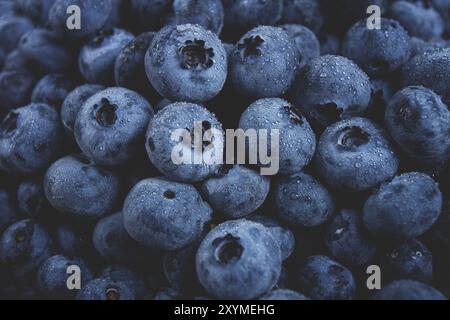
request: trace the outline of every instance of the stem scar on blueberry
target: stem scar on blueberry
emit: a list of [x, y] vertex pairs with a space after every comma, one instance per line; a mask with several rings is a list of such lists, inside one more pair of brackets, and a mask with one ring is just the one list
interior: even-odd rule
[[216, 261], [222, 264], [226, 265], [239, 260], [242, 255], [244, 249], [240, 242], [240, 237], [235, 237], [231, 234], [227, 234], [224, 238], [218, 238], [213, 241], [213, 244], [216, 248], [214, 253]]
[[118, 289], [114, 287], [110, 287], [106, 289], [106, 296], [107, 300], [119, 300], [120, 298], [120, 293]]
[[117, 111], [117, 106], [113, 104], [111, 104], [109, 100], [105, 98], [101, 99], [101, 104], [99, 108], [98, 105], [94, 105], [94, 109], [98, 109], [95, 113], [95, 115], [97, 122], [101, 125], [105, 127], [110, 127], [114, 125], [117, 120], [116, 109]]
[[347, 149], [355, 149], [359, 147], [368, 143], [369, 142], [370, 134], [366, 132], [361, 128], [356, 126], [351, 126], [353, 127], [348, 127], [344, 128], [341, 134], [338, 139], [338, 145]]
[[190, 40], [186, 41], [183, 47], [180, 48], [181, 60], [182, 67], [186, 69], [206, 69], [212, 67], [213, 64], [214, 52], [212, 48], [205, 48], [205, 41], [201, 40], [194, 39], [194, 41]]
[[176, 196], [175, 192], [171, 191], [172, 190], [168, 190], [163, 193], [165, 194], [163, 194], [166, 199], [174, 199]]
[[295, 125], [301, 125], [304, 123], [303, 118], [299, 111], [295, 109], [292, 105], [287, 105], [289, 106], [285, 106], [284, 109], [288, 114], [290, 121]]
[[15, 239], [16, 242], [24, 242], [22, 241], [26, 240], [27, 236], [26, 232], [23, 230], [19, 230], [15, 235], [14, 239]]
[[6, 117], [0, 126], [0, 135], [6, 137], [10, 136], [14, 133], [17, 128], [17, 122], [19, 114], [17, 112], [11, 111]]
[[260, 47], [263, 42], [264, 44], [264, 40], [261, 37], [257, 35], [257, 36], [246, 38], [242, 42], [238, 44], [238, 50], [240, 51], [241, 55], [242, 58], [253, 57], [260, 57], [262, 54]]

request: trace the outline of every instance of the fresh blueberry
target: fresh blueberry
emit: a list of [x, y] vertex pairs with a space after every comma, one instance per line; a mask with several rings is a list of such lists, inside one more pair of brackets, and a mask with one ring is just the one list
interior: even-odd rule
[[432, 90], [443, 97], [445, 103], [450, 103], [450, 87], [446, 84], [450, 83], [450, 48], [438, 49], [427, 51], [414, 57], [404, 66], [402, 74], [403, 82], [404, 86], [419, 85], [423, 86]]
[[450, 1], [446, 0], [432, 0], [432, 3], [434, 7], [438, 10], [444, 21], [445, 27], [445, 31], [446, 35], [450, 34]]
[[320, 56], [320, 44], [315, 34], [309, 29], [301, 25], [288, 24], [280, 26], [295, 40], [295, 43], [300, 54], [298, 69], [299, 70], [301, 69], [313, 59]]
[[116, 281], [112, 279], [104, 277], [100, 277], [93, 280], [86, 284], [78, 293], [76, 297], [77, 300], [135, 300], [135, 293], [129, 282]]
[[374, 297], [375, 300], [447, 300], [447, 298], [440, 292], [436, 289], [426, 284], [417, 281], [409, 280], [400, 280], [391, 283], [386, 286], [380, 291], [375, 294]]
[[36, 270], [42, 262], [51, 256], [53, 250], [51, 237], [43, 228], [32, 220], [31, 219], [21, 220], [9, 226], [4, 232], [0, 239], [0, 260], [5, 264], [12, 269], [13, 273], [18, 279]]
[[36, 103], [43, 103], [55, 107], [58, 111], [60, 108], [62, 103], [66, 97], [76, 86], [75, 81], [62, 74], [48, 74], [39, 80], [33, 90], [31, 98], [31, 102]]
[[110, 261], [127, 264], [133, 263], [137, 263], [151, 256], [151, 252], [136, 242], [129, 236], [124, 227], [123, 216], [122, 212], [119, 212], [103, 218], [99, 220], [93, 232], [93, 237], [92, 242], [97, 251], [105, 258]]
[[155, 34], [154, 32], [147, 32], [140, 35], [126, 45], [119, 54], [116, 59], [114, 68], [115, 82], [117, 86], [124, 87], [133, 90], [150, 99], [157, 100], [159, 96], [150, 84], [145, 71], [145, 55], [152, 40]]
[[165, 27], [156, 34], [145, 57], [145, 67], [148, 78], [155, 89], [163, 96], [172, 101], [204, 102], [212, 99], [221, 91], [227, 76], [227, 55], [223, 45], [217, 36], [197, 25], [185, 24]]
[[[279, 163], [279, 172], [283, 174], [289, 174], [297, 172], [309, 164], [314, 154], [316, 147], [316, 137], [311, 127], [308, 122], [294, 106], [285, 100], [277, 98], [267, 98], [258, 100], [249, 106], [242, 114], [239, 123], [239, 128], [245, 130], [267, 130], [268, 141], [267, 150], [278, 147]], [[279, 141], [277, 141], [272, 130], [278, 130]], [[258, 160], [259, 165], [265, 166], [260, 156]], [[278, 144], [272, 147], [272, 143]]]
[[258, 223], [245, 220], [235, 220], [220, 224], [209, 233], [202, 242], [197, 252], [196, 259], [196, 269], [199, 280], [208, 293], [217, 298], [224, 299], [253, 299], [271, 290], [279, 279], [281, 271], [281, 256], [280, 247], [267, 228]]
[[114, 29], [103, 30], [85, 45], [81, 49], [78, 60], [79, 69], [84, 78], [89, 82], [101, 84], [114, 84], [114, 71], [116, 58], [127, 44], [134, 39], [134, 36], [126, 30], [114, 28]]
[[32, 67], [33, 66], [29, 66], [27, 59], [23, 53], [20, 50], [16, 49], [12, 51], [11, 51], [5, 58], [3, 66], [3, 71], [7, 71], [22, 70], [27, 69]]
[[173, 4], [173, 8], [175, 19], [175, 23], [179, 25], [188, 23], [192, 24], [196, 24], [219, 35], [222, 29], [224, 21], [224, 9], [221, 0], [211, 0], [207, 1], [191, 0], [174, 0]]
[[269, 230], [274, 238], [278, 243], [280, 247], [282, 261], [286, 260], [290, 257], [294, 250], [295, 246], [295, 238], [294, 234], [291, 230], [284, 226], [276, 220], [272, 218], [256, 213], [245, 217], [246, 221], [247, 220], [253, 221], [261, 224]]
[[294, 104], [298, 106], [305, 116], [313, 119], [324, 125], [328, 125], [340, 120], [354, 116], [359, 116], [363, 114], [369, 104], [371, 95], [371, 88], [369, 78], [356, 64], [344, 57], [330, 55], [326, 55], [314, 59], [301, 70], [297, 79], [292, 88], [292, 96]]
[[60, 253], [66, 256], [73, 257], [85, 257], [89, 258], [95, 255], [91, 254], [95, 249], [92, 248], [91, 237], [92, 239], [90, 228], [86, 228], [86, 226], [79, 227], [72, 224], [67, 223], [59, 225], [55, 228], [55, 232], [54, 238], [57, 246]]
[[333, 214], [335, 205], [332, 196], [325, 187], [324, 187], [313, 177], [305, 173], [300, 172], [280, 179], [275, 185], [273, 191], [273, 200], [279, 217], [290, 226], [294, 228], [305, 227], [314, 227], [322, 224]]
[[450, 111], [447, 106], [443, 103], [442, 98], [429, 89], [422, 87], [408, 87], [395, 94], [389, 102], [385, 115], [385, 123], [388, 130], [391, 135], [410, 158], [426, 164], [436, 164], [443, 163], [450, 158]]
[[353, 298], [355, 293], [355, 282], [352, 274], [347, 268], [325, 256], [320, 255], [318, 256], [312, 256], [308, 258], [297, 272], [296, 277], [296, 283], [301, 292], [312, 299], [317, 300], [349, 300]]
[[228, 37], [233, 38], [244, 33], [250, 29], [262, 25], [274, 25], [281, 17], [283, 10], [283, 0], [267, 0], [263, 1], [257, 0], [222, 0], [225, 11], [225, 19], [224, 30], [228, 35]]
[[317, 34], [321, 28], [323, 24], [323, 16], [321, 12], [320, 4], [320, 0], [284, 0], [284, 6], [281, 20], [283, 23], [304, 25], [306, 27], [310, 29]]
[[304, 295], [292, 290], [286, 289], [276, 289], [260, 297], [259, 300], [272, 300], [270, 301], [279, 300], [309, 300], [308, 298], [304, 296]]
[[130, 12], [136, 26], [139, 30], [144, 31], [149, 31], [147, 30], [155, 31], [159, 30], [165, 23], [170, 13], [171, 15], [172, 4], [172, 0], [130, 0]]
[[[150, 122], [147, 132], [146, 139], [146, 147], [148, 155], [153, 165], [166, 176], [173, 180], [185, 182], [189, 182], [202, 181], [216, 173], [221, 166], [215, 162], [211, 163], [202, 158], [197, 165], [195, 159], [199, 151], [195, 141], [199, 138], [194, 136], [196, 132], [203, 136], [209, 129], [222, 131], [221, 125], [214, 115], [205, 108], [199, 105], [188, 103], [175, 103], [165, 107], [164, 109], [158, 112]], [[219, 143], [214, 144], [208, 141], [204, 141], [200, 146], [202, 150], [202, 155], [206, 156], [206, 148], [211, 148], [212, 158], [218, 157], [217, 149], [221, 147]], [[178, 130], [184, 130], [189, 131], [191, 143], [187, 141], [173, 141], [172, 134]], [[173, 151], [181, 148], [180, 155], [184, 158], [190, 160], [189, 163], [176, 164], [173, 160]]]
[[354, 61], [366, 72], [372, 76], [377, 76], [390, 74], [398, 70], [409, 59], [411, 47], [411, 40], [406, 30], [397, 21], [383, 18], [380, 22], [382, 28], [378, 29], [371, 29], [367, 28], [367, 20], [364, 19], [358, 22], [349, 30], [343, 43], [343, 55]]
[[8, 190], [0, 187], [0, 234], [8, 227], [15, 222], [19, 220], [19, 217], [16, 202], [12, 193]]
[[270, 180], [266, 177], [250, 169], [240, 165], [236, 165], [230, 168], [225, 168], [216, 176], [210, 178], [203, 183], [202, 190], [206, 200], [211, 204], [212, 208], [222, 213], [228, 217], [234, 219], [243, 217], [252, 213], [262, 205], [268, 195], [270, 186]]
[[69, 136], [74, 138], [74, 129], [76, 118], [82, 106], [90, 97], [106, 88], [100, 85], [90, 84], [85, 84], [76, 88], [71, 92], [67, 95], [62, 104], [61, 111], [61, 119], [64, 129]]
[[32, 29], [23, 35], [20, 40], [18, 48], [27, 60], [37, 69], [45, 73], [55, 73], [67, 71], [74, 67], [74, 56], [70, 48], [64, 42], [62, 37], [51, 31], [44, 29]]
[[429, 41], [425, 41], [422, 39], [414, 37], [412, 37], [411, 40], [411, 57], [422, 54], [427, 51], [443, 48], [449, 47], [450, 46], [449, 42], [441, 39], [442, 40]]
[[146, 286], [144, 279], [138, 274], [134, 271], [125, 267], [117, 265], [110, 265], [103, 269], [100, 274], [100, 277], [105, 278], [111, 279], [112, 281], [126, 283], [128, 287], [133, 290], [136, 297], [141, 297], [145, 294]]
[[6, 52], [10, 52], [16, 48], [22, 35], [29, 31], [33, 29], [33, 24], [28, 18], [21, 16], [8, 15], [0, 17], [0, 47]]
[[[254, 98], [263, 98], [276, 97], [285, 94], [291, 86], [295, 78], [296, 70], [299, 63], [299, 53], [294, 39], [285, 31], [281, 27], [261, 26], [248, 31], [238, 42], [230, 58], [230, 80], [237, 93]], [[264, 74], [270, 74], [270, 77], [260, 76]]]
[[120, 185], [119, 180], [116, 174], [103, 168], [97, 166], [83, 156], [77, 155], [69, 155], [57, 161], [50, 166], [46, 173], [44, 180], [44, 189], [47, 198], [54, 208], [71, 216], [90, 219], [97, 219], [106, 214], [111, 213], [118, 197]]
[[315, 162], [318, 173], [326, 183], [337, 190], [354, 191], [363, 191], [377, 186], [381, 183], [391, 178], [396, 174], [399, 164], [399, 160], [395, 152], [391, 143], [382, 128], [365, 118], [352, 118], [350, 119], [341, 121], [327, 128], [320, 138], [318, 145]]
[[421, 235], [431, 227], [437, 221], [442, 209], [442, 195], [436, 182], [430, 177], [423, 173], [412, 172], [403, 174], [384, 184], [372, 195], [368, 199], [364, 205], [363, 216], [365, 226], [374, 234], [378, 236], [411, 237], [416, 237]]
[[203, 201], [197, 190], [192, 186], [187, 184], [172, 182], [158, 178], [151, 178], [139, 182], [129, 193], [124, 203], [123, 214], [125, 228], [132, 238], [141, 243], [149, 247], [167, 250], [174, 250], [179, 249], [191, 243], [197, 239], [203, 231], [204, 225], [211, 220], [212, 211], [209, 205]]
[[29, 100], [34, 86], [37, 80], [33, 74], [25, 69], [19, 69], [17, 70], [0, 72], [0, 120], [7, 114], [9, 110], [25, 105]]
[[[119, 2], [114, 0], [56, 0], [50, 9], [48, 19], [49, 25], [51, 29], [62, 34], [72, 39], [89, 38], [102, 29], [109, 28], [117, 22], [116, 12]], [[73, 18], [69, 19], [71, 12], [68, 14], [68, 8], [73, 5], [80, 7], [80, 15], [81, 19], [80, 24], [81, 28], [67, 28], [67, 22], [73, 22]]]
[[394, 19], [399, 21], [403, 27], [407, 30], [410, 35], [418, 37], [427, 40], [435, 38], [440, 38], [443, 34], [445, 27], [444, 21], [439, 13], [434, 9], [432, 5], [424, 4], [420, 2], [402, 1], [397, 1], [392, 3], [387, 14]]
[[0, 125], [0, 167], [5, 171], [18, 174], [28, 175], [33, 174], [46, 169], [51, 162], [58, 156], [62, 143], [62, 135], [63, 131], [60, 122], [59, 116], [55, 110], [46, 104], [30, 104], [30, 105], [10, 111], [3, 121]]
[[21, 213], [28, 217], [40, 222], [47, 222], [53, 217], [52, 215], [53, 211], [51, 206], [45, 196], [43, 185], [41, 179], [34, 179], [22, 182], [19, 186], [17, 190], [18, 207]]
[[325, 240], [327, 247], [334, 257], [346, 265], [355, 266], [360, 266], [366, 264], [375, 256], [376, 246], [373, 240], [364, 228], [362, 217], [362, 213], [356, 210], [348, 209], [342, 209], [334, 216], [327, 228], [325, 236]]
[[396, 279], [409, 279], [424, 282], [428, 282], [432, 279], [433, 269], [432, 253], [429, 250], [423, 243], [415, 239], [411, 239], [404, 241], [385, 249], [381, 258], [380, 268], [391, 278]]
[[43, 25], [47, 23], [50, 10], [52, 6], [56, 0], [14, 0], [15, 9], [21, 13], [25, 15], [31, 19]]
[[82, 288], [86, 284], [91, 281], [93, 277], [92, 272], [86, 262], [77, 258], [71, 258], [61, 255], [54, 255], [43, 262], [40, 266], [37, 273], [37, 284], [40, 291], [42, 293], [49, 298], [67, 299], [72, 298], [76, 295], [77, 290], [69, 290], [67, 285], [68, 279], [70, 277], [69, 266], [74, 266], [79, 268], [81, 275], [81, 283]]
[[145, 132], [149, 122], [153, 116], [153, 110], [149, 103], [140, 95], [130, 90], [123, 88], [114, 87], [106, 89], [95, 94], [86, 101], [78, 112], [74, 128], [74, 132], [76, 140], [83, 153], [99, 165], [119, 165], [127, 162], [137, 155], [141, 149], [144, 153], [144, 142]]

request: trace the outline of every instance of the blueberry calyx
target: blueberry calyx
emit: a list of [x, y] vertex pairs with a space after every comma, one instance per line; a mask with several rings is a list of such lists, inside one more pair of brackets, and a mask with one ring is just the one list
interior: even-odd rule
[[17, 112], [11, 111], [6, 117], [3, 122], [0, 126], [0, 132], [1, 136], [5, 136], [6, 137], [10, 136], [14, 133], [17, 128], [17, 120], [19, 115]]
[[368, 143], [369, 142], [370, 134], [366, 132], [361, 128], [356, 126], [351, 126], [353, 127], [348, 127], [344, 128], [344, 129], [338, 140], [338, 145], [343, 147], [347, 149], [355, 149], [359, 147]]
[[262, 53], [260, 47], [263, 42], [264, 44], [264, 40], [261, 37], [257, 35], [258, 36], [254, 36], [247, 38], [245, 38], [242, 43], [238, 44], [238, 50], [240, 51], [241, 55], [242, 58], [253, 57], [258, 57], [262, 55]]
[[188, 40], [186, 41], [184, 46], [180, 50], [182, 63], [182, 67], [186, 69], [200, 69], [198, 68], [206, 69], [212, 67], [213, 63], [214, 52], [212, 48], [205, 48], [205, 41], [201, 40], [194, 39], [194, 41]]
[[174, 199], [176, 196], [175, 192], [171, 191], [172, 190], [168, 190], [163, 193], [165, 194], [163, 194], [166, 199]]
[[97, 104], [94, 108], [94, 109], [98, 109], [95, 113], [95, 115], [97, 122], [101, 125], [105, 127], [110, 127], [114, 125], [117, 120], [116, 109], [117, 111], [117, 106], [113, 104], [110, 103], [108, 99], [104, 98], [101, 100], [101, 104], [99, 108]]
[[19, 230], [15, 235], [14, 239], [15, 239], [16, 242], [22, 242], [26, 240], [27, 236], [26, 232], [23, 230]]
[[119, 300], [120, 298], [120, 293], [118, 289], [114, 287], [111, 287], [106, 289], [106, 296], [107, 300]]
[[99, 32], [99, 33], [95, 38], [94, 36], [93, 41], [92, 39], [94, 45], [100, 46], [103, 42], [106, 37], [113, 35], [114, 31], [111, 29], [106, 29], [108, 30], [103, 30]]
[[213, 245], [216, 246], [215, 257], [216, 261], [222, 264], [226, 265], [239, 260], [242, 254], [244, 249], [240, 242], [240, 237], [235, 237], [231, 234], [227, 234], [224, 238], [218, 238], [213, 241]]
[[295, 109], [292, 105], [288, 105], [290, 106], [285, 106], [284, 109], [288, 114], [291, 122], [296, 125], [302, 125], [304, 122], [302, 116], [299, 111]]

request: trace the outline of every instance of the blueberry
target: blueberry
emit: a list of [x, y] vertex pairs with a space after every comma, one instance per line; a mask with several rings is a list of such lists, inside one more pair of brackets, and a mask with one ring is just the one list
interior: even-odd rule
[[438, 49], [427, 51], [414, 57], [407, 63], [405, 65], [403, 69], [402, 76], [404, 86], [421, 85], [432, 90], [436, 93], [442, 96], [446, 103], [450, 102], [450, 87], [446, 84], [450, 83], [450, 48], [446, 48], [444, 49]]
[[308, 258], [297, 272], [296, 277], [296, 283], [301, 292], [312, 299], [317, 300], [348, 300], [353, 298], [355, 293], [355, 282], [352, 274], [347, 268], [325, 256], [321, 255], [317, 256], [312, 256]]
[[364, 206], [363, 214], [364, 224], [370, 231], [378, 236], [382, 235], [400, 237], [416, 237], [421, 235], [429, 229], [437, 221], [442, 209], [442, 195], [436, 182], [430, 177], [423, 173], [412, 172], [403, 174], [395, 178], [391, 181], [380, 186], [379, 190], [369, 197]]
[[114, 28], [105, 30], [102, 31], [81, 48], [78, 59], [79, 69], [84, 78], [89, 82], [101, 84], [114, 84], [114, 71], [116, 58], [127, 44], [134, 39], [134, 36], [126, 30]]
[[[299, 53], [294, 40], [287, 32], [278, 27], [260, 26], [249, 31], [238, 41], [230, 58], [230, 80], [237, 93], [254, 98], [266, 98], [279, 96], [285, 94], [292, 84], [294, 80], [299, 59]], [[260, 76], [263, 74], [270, 74], [270, 77]]]
[[380, 268], [390, 277], [394, 279], [410, 279], [424, 282], [428, 282], [432, 279], [433, 267], [432, 254], [424, 244], [418, 240], [414, 239], [410, 239], [391, 246], [385, 249], [381, 258]]
[[59, 117], [56, 111], [46, 104], [30, 104], [30, 105], [10, 111], [3, 121], [0, 125], [0, 167], [5, 171], [18, 174], [28, 175], [36, 173], [47, 168], [50, 163], [58, 156], [62, 142], [62, 130]]
[[255, 213], [246, 217], [245, 219], [262, 224], [262, 225], [268, 229], [274, 238], [278, 243], [280, 247], [282, 261], [286, 260], [290, 257], [294, 250], [295, 246], [295, 237], [293, 232], [289, 229], [280, 223], [276, 220], [272, 218]]
[[447, 35], [450, 34], [450, 2], [447, 0], [432, 0], [432, 3], [434, 7], [438, 10], [442, 17], [444, 21], [445, 27], [445, 32]]
[[0, 260], [5, 264], [12, 269], [14, 275], [18, 278], [20, 278], [36, 270], [42, 262], [51, 256], [53, 249], [52, 241], [49, 234], [40, 225], [29, 219], [21, 220], [9, 226], [3, 233], [0, 239]]
[[33, 179], [22, 182], [19, 186], [17, 192], [18, 206], [21, 213], [28, 217], [40, 222], [49, 222], [50, 219], [54, 217], [52, 215], [53, 211], [52, 208], [45, 196], [42, 181], [41, 179]]
[[110, 279], [116, 282], [126, 283], [128, 287], [133, 290], [136, 297], [140, 297], [145, 294], [146, 286], [144, 279], [138, 274], [134, 271], [125, 267], [118, 265], [110, 265], [103, 269], [100, 274], [100, 277]]
[[74, 138], [74, 127], [77, 116], [83, 104], [92, 96], [100, 91], [104, 90], [106, 88], [100, 85], [90, 84], [85, 84], [76, 88], [67, 95], [62, 104], [61, 111], [61, 119], [64, 129], [69, 136]]
[[106, 214], [111, 212], [118, 197], [120, 185], [119, 180], [115, 173], [95, 165], [83, 156], [77, 155], [70, 155], [60, 159], [51, 165], [47, 171], [44, 180], [44, 188], [46, 196], [49, 201], [57, 210], [65, 213], [71, 216], [90, 219], [97, 219]]
[[310, 300], [302, 294], [292, 290], [286, 289], [276, 289], [260, 297], [259, 300], [273, 300], [271, 301], [278, 300]]
[[236, 220], [220, 224], [209, 233], [202, 242], [197, 252], [196, 259], [196, 267], [199, 280], [208, 293], [217, 298], [224, 299], [253, 299], [267, 292], [273, 288], [279, 279], [281, 271], [281, 252], [277, 242], [266, 228], [260, 224], [246, 220]]
[[165, 276], [172, 287], [180, 292], [192, 294], [203, 292], [197, 277], [195, 263], [195, 258], [200, 242], [198, 240], [193, 243], [181, 249], [174, 251], [169, 251], [165, 253], [163, 263], [163, 268]]
[[310, 29], [317, 34], [321, 28], [323, 24], [323, 17], [320, 6], [320, 0], [284, 0], [284, 6], [281, 21], [284, 23], [305, 25], [304, 26]]
[[270, 182], [268, 178], [263, 176], [252, 170], [240, 165], [237, 165], [230, 168], [225, 168], [220, 176], [212, 177], [205, 181], [202, 186], [202, 190], [206, 200], [210, 203], [213, 208], [228, 217], [233, 219], [243, 217], [252, 213], [262, 205], [268, 194], [270, 186]]
[[119, 165], [127, 162], [140, 153], [139, 150], [143, 150], [145, 132], [149, 122], [153, 115], [153, 110], [149, 103], [140, 95], [128, 89], [115, 87], [106, 89], [95, 94], [86, 101], [78, 112], [74, 128], [74, 132], [76, 140], [83, 153], [100, 165]]
[[[199, 153], [195, 148], [197, 138], [194, 136], [196, 125], [201, 124], [201, 135], [205, 134], [209, 129], [222, 130], [221, 125], [214, 115], [205, 108], [199, 105], [179, 102], [169, 105], [155, 115], [155, 117], [151, 120], [147, 131], [146, 140], [146, 147], [148, 155], [153, 165], [166, 176], [173, 180], [185, 182], [190, 182], [201, 181], [216, 173], [219, 169], [221, 165], [214, 163], [207, 163], [203, 158], [200, 164], [195, 163], [195, 155]], [[172, 160], [172, 153], [182, 142], [182, 153], [184, 158], [190, 159], [192, 164], [185, 163], [175, 164]], [[179, 129], [188, 131], [191, 135], [191, 144], [186, 143], [186, 141], [173, 141], [172, 134]], [[211, 152], [218, 157], [217, 150], [221, 146], [204, 140], [201, 147], [203, 156], [207, 147], [213, 147]]]
[[328, 127], [322, 135], [319, 141], [315, 161], [318, 173], [327, 184], [336, 189], [348, 191], [362, 191], [370, 189], [391, 178], [396, 174], [399, 164], [399, 159], [394, 151], [393, 147], [383, 129], [369, 120], [364, 118], [353, 118], [348, 120], [344, 120]]
[[224, 28], [226, 33], [233, 38], [237, 35], [240, 35], [252, 28], [262, 25], [274, 25], [281, 17], [283, 10], [283, 0], [269, 0], [265, 1], [255, 0], [222, 0], [225, 11], [225, 23]]
[[36, 68], [45, 73], [55, 73], [68, 71], [73, 67], [74, 57], [73, 53], [67, 45], [63, 43], [63, 38], [62, 38], [54, 32], [44, 29], [32, 29], [23, 35], [20, 39], [18, 48], [28, 61]]
[[273, 191], [273, 200], [279, 217], [290, 226], [295, 228], [302, 227], [313, 227], [323, 224], [331, 215], [334, 211], [334, 202], [332, 196], [325, 187], [324, 187], [313, 177], [305, 173], [300, 172], [280, 179], [275, 185]]
[[174, 0], [173, 4], [173, 8], [175, 19], [175, 23], [179, 25], [188, 23], [192, 24], [196, 24], [219, 35], [222, 29], [224, 21], [224, 9], [221, 0], [211, 0], [207, 1], [191, 0]]
[[[88, 38], [92, 36], [97, 32], [103, 29], [108, 28], [115, 24], [116, 24], [116, 7], [119, 2], [114, 0], [56, 0], [50, 9], [48, 19], [50, 28], [72, 39]], [[80, 8], [81, 18], [81, 28], [77, 29], [67, 27], [69, 15], [66, 10], [72, 5], [76, 5]]]
[[16, 202], [12, 193], [6, 189], [0, 188], [0, 234], [8, 227], [15, 222], [19, 220], [19, 216]]
[[80, 269], [81, 277], [81, 286], [83, 286], [92, 280], [93, 277], [92, 272], [86, 262], [77, 258], [71, 258], [61, 255], [54, 255], [43, 262], [40, 266], [37, 273], [37, 284], [40, 291], [49, 298], [59, 298], [57, 299], [66, 298], [72, 298], [76, 295], [77, 291], [68, 289], [67, 282], [71, 274], [68, 270], [69, 266], [75, 266]]
[[5, 71], [0, 73], [0, 119], [7, 114], [9, 110], [25, 105], [29, 100], [34, 86], [37, 80], [34, 75], [25, 69], [20, 69], [12, 71]]
[[14, 0], [15, 9], [28, 17], [33, 20], [41, 24], [45, 25], [47, 22], [49, 13], [52, 6], [56, 0], [41, 0], [37, 1], [33, 0]]
[[3, 66], [3, 71], [7, 71], [22, 70], [29, 68], [27, 59], [23, 53], [20, 50], [16, 49], [12, 51], [11, 51], [5, 58]]
[[425, 41], [422, 39], [414, 37], [412, 37], [411, 40], [411, 57], [421, 54], [422, 54], [427, 51], [434, 50], [436, 49], [449, 47], [449, 42], [441, 39], [442, 40], [430, 41]]
[[374, 297], [375, 300], [447, 300], [445, 296], [440, 292], [436, 289], [426, 284], [419, 282], [411, 280], [400, 280], [391, 283], [386, 286], [380, 291], [375, 294]]
[[418, 37], [427, 40], [435, 38], [440, 38], [443, 34], [445, 27], [444, 21], [439, 13], [434, 9], [432, 5], [426, 4], [425, 5], [419, 2], [397, 1], [392, 3], [387, 14], [394, 19], [398, 20], [410, 35]]
[[105, 277], [101, 277], [93, 280], [86, 284], [78, 293], [76, 297], [77, 300], [135, 300], [135, 291], [131, 288], [129, 283], [117, 281]]
[[223, 45], [215, 34], [197, 25], [185, 24], [165, 27], [156, 34], [145, 57], [145, 67], [148, 78], [155, 89], [163, 96], [172, 101], [204, 102], [213, 98], [221, 91], [227, 76], [227, 56]]
[[301, 25], [288, 24], [280, 26], [295, 40], [295, 42], [298, 50], [300, 54], [298, 70], [300, 70], [314, 58], [320, 56], [320, 45], [319, 41], [314, 33], [309, 29]]
[[130, 0], [130, 7], [131, 5], [130, 11], [131, 15], [135, 21], [134, 22], [139, 30], [146, 30], [157, 31], [163, 26], [166, 21], [167, 17], [171, 14], [172, 5], [172, 0]]
[[371, 29], [367, 28], [367, 20], [365, 19], [358, 22], [349, 30], [343, 43], [343, 55], [354, 61], [365, 71], [372, 76], [377, 76], [390, 74], [398, 70], [409, 59], [411, 47], [411, 40], [406, 30], [397, 21], [383, 18], [380, 22], [382, 28], [378, 29]]
[[126, 45], [116, 58], [114, 70], [115, 82], [117, 86], [128, 88], [137, 92], [151, 99], [157, 99], [158, 95], [149, 82], [145, 70], [145, 55], [152, 40], [155, 34], [154, 32], [147, 32], [140, 35]]
[[450, 156], [450, 112], [447, 106], [443, 102], [441, 98], [431, 90], [423, 87], [407, 87], [393, 96], [388, 105], [385, 116], [385, 123], [387, 128], [391, 135], [401, 147], [406, 152], [410, 158], [426, 164], [433, 164], [444, 163]]
[[346, 265], [355, 266], [361, 266], [366, 264], [375, 256], [376, 246], [373, 240], [364, 228], [362, 217], [362, 213], [356, 210], [348, 209], [342, 209], [333, 217], [327, 228], [325, 236], [325, 240], [327, 247], [334, 257]]
[[212, 211], [208, 204], [202, 200], [201, 196], [193, 186], [186, 184], [169, 181], [157, 178], [142, 180], [132, 189], [125, 200], [123, 209], [124, 223], [125, 228], [132, 238], [141, 243], [149, 247], [167, 250], [174, 250], [179, 249], [196, 240], [200, 235], [205, 224], [211, 220]]
[[0, 47], [6, 52], [10, 52], [16, 48], [22, 35], [29, 31], [33, 29], [33, 24], [28, 18], [21, 16], [8, 15], [6, 16], [0, 17]]
[[92, 232], [86, 226], [80, 227], [75, 226], [72, 224], [67, 223], [58, 225], [55, 229], [55, 233], [54, 238], [59, 251], [62, 254], [71, 257], [87, 257], [89, 258], [94, 255], [90, 253], [95, 250], [90, 246], [92, 246], [91, 239], [92, 238], [91, 234]]
[[[279, 172], [283, 174], [289, 174], [297, 172], [309, 164], [314, 154], [316, 147], [316, 137], [311, 127], [308, 122], [298, 110], [291, 104], [283, 99], [275, 98], [259, 99], [249, 106], [242, 114], [239, 123], [239, 127], [245, 131], [251, 129], [258, 130], [267, 130], [268, 142], [267, 150], [271, 150], [274, 146], [272, 148], [272, 143], [278, 143], [279, 165]], [[279, 143], [274, 138], [272, 130], [279, 130]], [[261, 166], [265, 165], [259, 157], [259, 163]]]
[[292, 97], [293, 101], [307, 117], [314, 119], [323, 125], [328, 125], [337, 121], [354, 116], [362, 115], [365, 111], [370, 101], [371, 91], [370, 82], [368, 76], [355, 64], [346, 58], [340, 56], [326, 55], [314, 59], [301, 70], [297, 79], [292, 88]]
[[150, 257], [150, 252], [145, 248], [136, 242], [129, 236], [124, 227], [123, 216], [122, 212], [119, 212], [112, 215], [105, 217], [98, 221], [93, 232], [93, 237], [92, 241], [94, 246], [103, 257], [109, 261], [127, 264], [136, 263]]
[[59, 110], [63, 101], [66, 97], [76, 86], [75, 81], [62, 74], [48, 74], [39, 80], [33, 90], [31, 98], [31, 101], [35, 103], [44, 103], [54, 107]]

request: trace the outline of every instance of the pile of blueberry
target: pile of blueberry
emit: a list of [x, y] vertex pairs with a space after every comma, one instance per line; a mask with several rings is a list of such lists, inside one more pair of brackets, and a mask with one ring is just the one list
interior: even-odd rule
[[[450, 0], [0, 0], [0, 297], [26, 299], [266, 299], [450, 299]], [[262, 175], [263, 158], [252, 164], [173, 163], [173, 150], [180, 144], [171, 135], [180, 128], [194, 135], [195, 123], [201, 123], [202, 130], [215, 129], [279, 130], [278, 175]], [[183, 151], [197, 147], [193, 144], [183, 145]], [[202, 151], [210, 146], [204, 141]]]

